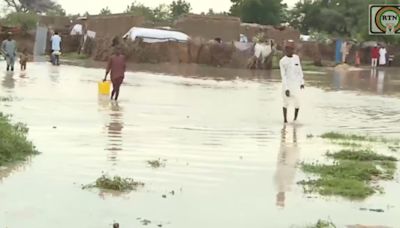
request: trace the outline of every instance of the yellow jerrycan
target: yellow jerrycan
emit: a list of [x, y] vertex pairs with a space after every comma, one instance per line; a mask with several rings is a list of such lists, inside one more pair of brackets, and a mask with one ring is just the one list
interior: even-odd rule
[[102, 81], [98, 83], [98, 90], [99, 94], [104, 95], [108, 95], [110, 94], [110, 90], [111, 84], [109, 81]]

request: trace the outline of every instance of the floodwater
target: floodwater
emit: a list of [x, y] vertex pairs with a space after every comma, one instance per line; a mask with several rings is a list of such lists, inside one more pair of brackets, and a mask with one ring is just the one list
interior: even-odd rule
[[[301, 187], [295, 183], [305, 177], [296, 167], [297, 162], [321, 158], [330, 146], [319, 139], [307, 140], [306, 134], [316, 135], [329, 131], [351, 132], [400, 137], [400, 69], [386, 69], [372, 72], [368, 70], [348, 73], [307, 74], [299, 123], [283, 126], [281, 112], [281, 89], [278, 72], [253, 72], [242, 70], [211, 68], [197, 66], [137, 65], [137, 71], [128, 73], [117, 104], [97, 95], [97, 83], [104, 75], [104, 70], [71, 66], [54, 67], [47, 63], [33, 63], [28, 65], [28, 73], [0, 74], [0, 96], [13, 97], [12, 101], [0, 103], [1, 112], [13, 114], [14, 120], [27, 123], [30, 129], [29, 137], [42, 153], [26, 162], [0, 171], [0, 227], [17, 228], [35, 227], [42, 228], [91, 228], [110, 227], [115, 220], [123, 227], [143, 227], [142, 221], [146, 219], [152, 222], [145, 227], [195, 228], [234, 228], [297, 227], [315, 222], [319, 219], [330, 219], [340, 227], [357, 224], [400, 227], [400, 215], [399, 177], [394, 181], [381, 183], [385, 188], [386, 194], [373, 196], [364, 201], [353, 202], [339, 198], [311, 197], [303, 194]], [[93, 190], [82, 190], [80, 185], [91, 183], [103, 173], [133, 178], [145, 182], [146, 186], [128, 194], [118, 194]], [[146, 160], [166, 159], [166, 166], [156, 169], [149, 167]], [[384, 213], [361, 211], [360, 208], [384, 209]], [[174, 76], [174, 72], [184, 76]]]

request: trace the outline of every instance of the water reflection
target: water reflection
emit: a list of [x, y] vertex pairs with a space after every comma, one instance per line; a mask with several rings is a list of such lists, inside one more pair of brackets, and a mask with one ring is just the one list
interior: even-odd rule
[[20, 74], [20, 78], [27, 78], [27, 72], [25, 71], [21, 71]]
[[14, 72], [7, 72], [2, 82], [3, 87], [10, 89], [14, 89], [15, 87], [15, 80], [13, 76], [14, 76]]
[[122, 109], [119, 105], [118, 102], [111, 102], [110, 122], [107, 126], [108, 135], [109, 141], [107, 147], [108, 152], [109, 150], [108, 160], [113, 162], [113, 166], [114, 164], [115, 166], [118, 159], [118, 152], [122, 150], [122, 131], [124, 127], [123, 124], [123, 118]]
[[3, 180], [3, 179], [8, 177], [14, 173], [15, 172], [20, 172], [25, 171], [26, 167], [31, 164], [31, 157], [28, 157], [26, 161], [21, 163], [16, 164], [7, 166], [0, 166], [0, 184]]
[[49, 67], [49, 74], [50, 78], [53, 83], [58, 83], [59, 81], [60, 72], [60, 68], [58, 67]]
[[382, 94], [384, 90], [384, 83], [385, 75], [385, 71], [381, 70], [380, 69], [378, 73], [377, 88], [377, 92], [380, 94]]
[[297, 142], [297, 132], [295, 124], [292, 128], [292, 138], [290, 141], [290, 132], [286, 129], [289, 128], [285, 125], [281, 132], [281, 140], [279, 152], [278, 157], [278, 162], [276, 171], [275, 176], [275, 180], [278, 192], [276, 198], [276, 205], [283, 208], [285, 207], [286, 199], [286, 192], [290, 191], [290, 189], [294, 181], [295, 176], [296, 172], [296, 165], [298, 161], [299, 157], [299, 148]]

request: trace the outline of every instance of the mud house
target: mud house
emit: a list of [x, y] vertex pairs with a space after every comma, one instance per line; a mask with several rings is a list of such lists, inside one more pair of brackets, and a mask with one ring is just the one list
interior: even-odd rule
[[209, 40], [219, 37], [224, 41], [238, 41], [240, 37], [240, 18], [236, 17], [222, 16], [213, 16], [195, 15], [191, 14], [181, 18], [176, 21], [175, 28], [178, 30], [187, 34], [193, 38], [203, 38]]
[[128, 14], [114, 14], [112, 15], [108, 15], [104, 16], [100, 15], [89, 16], [87, 22], [88, 30], [95, 32], [97, 37], [122, 36], [129, 31], [132, 27], [136, 26], [138, 27], [143, 25], [145, 21], [143, 16], [135, 16]]

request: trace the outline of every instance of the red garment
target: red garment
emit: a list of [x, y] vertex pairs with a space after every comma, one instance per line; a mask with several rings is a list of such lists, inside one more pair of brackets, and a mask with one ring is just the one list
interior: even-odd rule
[[110, 72], [111, 74], [111, 78], [112, 82], [114, 80], [115, 82], [118, 78], [118, 81], [124, 78], [124, 76], [126, 68], [126, 63], [125, 56], [121, 54], [119, 55], [113, 55], [109, 60], [107, 68], [107, 72]]
[[376, 59], [379, 58], [379, 48], [375, 47], [373, 47], [371, 51], [371, 58], [375, 59], [376, 57]]
[[111, 83], [112, 81], [113, 88], [119, 88], [123, 82], [124, 78], [125, 77], [119, 77], [117, 78], [111, 78]]

